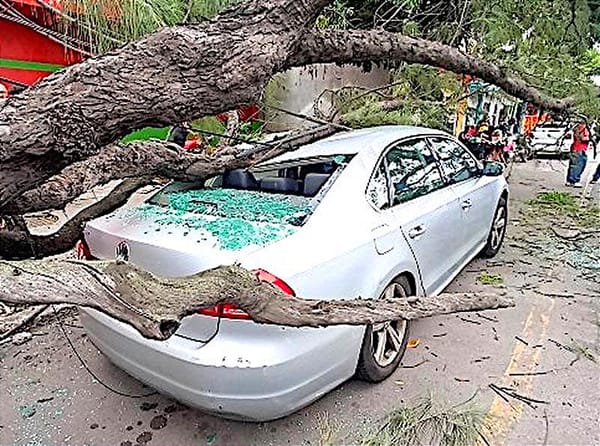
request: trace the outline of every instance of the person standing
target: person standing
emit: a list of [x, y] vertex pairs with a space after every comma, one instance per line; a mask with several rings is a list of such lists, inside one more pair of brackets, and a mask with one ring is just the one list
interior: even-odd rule
[[566, 185], [568, 186], [582, 188], [581, 177], [585, 169], [587, 162], [587, 151], [590, 141], [590, 132], [587, 124], [585, 120], [583, 120], [574, 128], [574, 138], [569, 159], [569, 164]]
[[[592, 179], [590, 182], [591, 184], [595, 184], [599, 182], [600, 180], [600, 163], [597, 167]], [[594, 158], [596, 159], [598, 156], [598, 143], [596, 140], [596, 144], [594, 146]]]

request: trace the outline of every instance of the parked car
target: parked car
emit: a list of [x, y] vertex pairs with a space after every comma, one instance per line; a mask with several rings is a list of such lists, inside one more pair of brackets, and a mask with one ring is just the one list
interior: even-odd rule
[[534, 130], [530, 139], [530, 145], [534, 155], [553, 155], [561, 157], [567, 156], [570, 152], [571, 147], [573, 143], [573, 132], [574, 124], [567, 122], [549, 122], [538, 125]]
[[[507, 186], [499, 164], [481, 164], [460, 143], [444, 132], [423, 128], [390, 126], [343, 133], [305, 146], [247, 170], [234, 170], [202, 184], [172, 183], [140, 207], [125, 209], [87, 223], [82, 249], [97, 258], [110, 259], [118, 252], [135, 264], [158, 275], [170, 277], [184, 276], [236, 261], [290, 296], [325, 299], [439, 294], [476, 255], [493, 256], [500, 250], [507, 224]], [[403, 320], [364, 326], [335, 326], [324, 328], [294, 328], [254, 323], [241, 309], [225, 304], [185, 318], [177, 332], [168, 341], [147, 340], [131, 327], [92, 309], [81, 309], [81, 320], [92, 341], [118, 366], [145, 383], [185, 403], [226, 418], [261, 421], [279, 418], [307, 405], [352, 376], [371, 382], [381, 382], [395, 371], [407, 346], [410, 324]]]

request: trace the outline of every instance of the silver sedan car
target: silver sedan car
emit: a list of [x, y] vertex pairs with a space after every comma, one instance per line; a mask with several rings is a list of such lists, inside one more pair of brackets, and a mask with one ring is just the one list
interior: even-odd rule
[[[304, 147], [247, 170], [235, 170], [201, 184], [173, 182], [139, 207], [125, 208], [89, 223], [78, 249], [83, 257], [109, 259], [117, 253], [140, 267], [163, 277], [181, 277], [226, 264], [239, 263], [290, 296], [324, 299], [438, 294], [476, 255], [493, 256], [500, 250], [507, 224], [507, 186], [498, 164], [481, 165], [460, 143], [446, 133], [424, 128], [389, 126], [339, 134]], [[396, 370], [408, 342], [409, 325], [405, 320], [367, 326], [339, 326], [324, 328], [296, 328], [257, 324], [241, 309], [226, 303], [185, 318], [176, 334], [166, 341], [147, 340], [131, 327], [94, 310], [81, 309], [81, 319], [91, 339], [117, 366], [165, 394], [210, 413], [229, 418], [259, 421], [275, 419], [300, 409], [351, 377], [373, 382], [384, 380]]]

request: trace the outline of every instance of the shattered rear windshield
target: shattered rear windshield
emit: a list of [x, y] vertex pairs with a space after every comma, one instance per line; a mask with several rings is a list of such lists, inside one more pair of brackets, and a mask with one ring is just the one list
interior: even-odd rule
[[300, 225], [309, 213], [311, 208], [311, 198], [307, 197], [268, 193], [258, 191], [216, 188], [203, 189], [168, 192], [167, 190], [150, 200], [148, 203], [170, 208], [175, 211], [207, 215], [225, 218], [238, 218], [248, 221], [283, 224]]
[[299, 226], [303, 224], [314, 210], [326, 192], [353, 156], [349, 155], [318, 157], [275, 164], [262, 165], [250, 170], [239, 170], [208, 180], [205, 186], [188, 183], [173, 183], [150, 199], [147, 204], [160, 206], [179, 213], [187, 213], [253, 222]]

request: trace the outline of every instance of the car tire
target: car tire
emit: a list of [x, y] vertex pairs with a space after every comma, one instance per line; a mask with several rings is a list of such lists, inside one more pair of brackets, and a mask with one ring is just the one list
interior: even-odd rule
[[[376, 324], [367, 325], [360, 352], [356, 373], [356, 377], [364, 381], [375, 383], [383, 381], [393, 373], [397, 368], [406, 350], [409, 336], [410, 321], [402, 320]], [[393, 295], [397, 297], [409, 296], [415, 294], [408, 279], [404, 276], [400, 276], [387, 286], [381, 297]]]
[[502, 196], [498, 203], [494, 216], [486, 244], [481, 253], [481, 256], [485, 258], [490, 258], [495, 256], [501, 248], [506, 232], [508, 221], [508, 208], [506, 199]]

